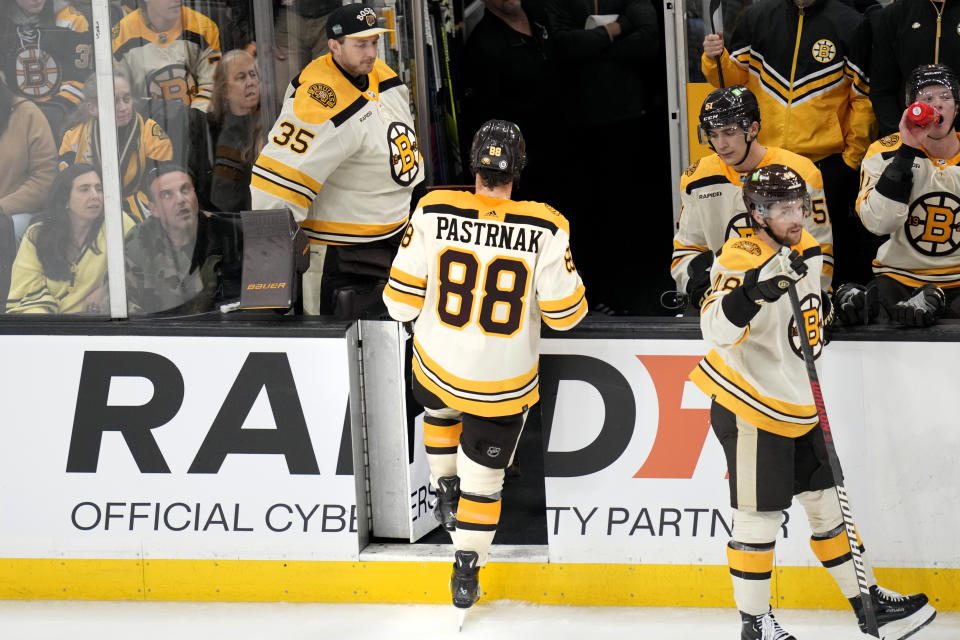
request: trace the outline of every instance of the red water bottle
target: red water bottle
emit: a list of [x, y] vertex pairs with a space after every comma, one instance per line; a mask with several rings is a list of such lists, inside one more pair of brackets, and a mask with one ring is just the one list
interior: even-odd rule
[[939, 124], [943, 121], [943, 117], [937, 113], [935, 109], [929, 104], [921, 102], [914, 102], [908, 108], [908, 119], [919, 127], [924, 128], [932, 124]]

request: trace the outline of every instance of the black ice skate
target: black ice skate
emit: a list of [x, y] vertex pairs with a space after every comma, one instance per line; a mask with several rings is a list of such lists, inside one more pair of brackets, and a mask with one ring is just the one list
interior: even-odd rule
[[742, 612], [740, 612], [742, 620], [741, 640], [796, 640], [795, 637], [781, 628], [773, 616], [772, 609], [764, 614], [756, 616]]
[[450, 585], [453, 605], [459, 609], [466, 609], [471, 607], [480, 597], [478, 556], [475, 551], [461, 551], [457, 550], [455, 556]]
[[[928, 602], [927, 595], [921, 594], [903, 595], [874, 585], [870, 587], [870, 591], [881, 639], [886, 640], [900, 640], [911, 636], [934, 619], [936, 611]], [[861, 597], [849, 598], [857, 617], [861, 631], [867, 633]]]
[[437, 479], [438, 487], [436, 491], [437, 501], [434, 510], [434, 515], [444, 529], [450, 532], [454, 532], [458, 504], [460, 496], [460, 489], [459, 478], [456, 476], [444, 476]]

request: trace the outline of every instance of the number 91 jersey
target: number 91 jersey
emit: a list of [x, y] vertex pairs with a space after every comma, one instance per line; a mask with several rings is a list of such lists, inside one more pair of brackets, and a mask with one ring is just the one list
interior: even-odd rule
[[570, 330], [587, 312], [585, 288], [573, 262], [569, 246], [569, 223], [559, 212], [544, 204], [526, 201], [519, 202], [460, 191], [437, 190], [422, 198], [404, 233], [383, 298], [392, 317], [403, 322], [416, 318], [412, 370], [421, 384], [452, 408], [483, 417], [518, 414], [539, 400], [538, 371], [540, 319], [556, 330]]

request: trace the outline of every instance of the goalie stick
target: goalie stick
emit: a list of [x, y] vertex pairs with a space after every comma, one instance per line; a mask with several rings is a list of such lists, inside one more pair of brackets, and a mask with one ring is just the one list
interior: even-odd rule
[[820, 428], [823, 433], [826, 451], [839, 501], [848, 541], [855, 570], [864, 614], [867, 632], [875, 637], [879, 637], [879, 631], [862, 555], [857, 540], [857, 534], [852, 512], [842, 479], [842, 472], [828, 419], [815, 365], [813, 350], [806, 333], [806, 323], [795, 287], [791, 282], [788, 291], [792, 310], [798, 333], [798, 338], [817, 412]]

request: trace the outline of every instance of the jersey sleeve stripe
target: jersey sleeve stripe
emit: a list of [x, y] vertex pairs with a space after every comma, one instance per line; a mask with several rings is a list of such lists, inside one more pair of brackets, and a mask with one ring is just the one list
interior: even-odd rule
[[308, 237], [317, 242], [324, 242], [334, 244], [354, 244], [360, 242], [368, 242], [391, 237], [406, 225], [407, 218], [406, 217], [394, 223], [375, 225], [327, 221], [311, 219], [304, 220], [301, 225]]
[[427, 279], [414, 276], [407, 273], [394, 266], [390, 270], [389, 278], [406, 287], [419, 290], [425, 292], [427, 283]]
[[585, 294], [585, 286], [581, 284], [571, 295], [561, 299], [555, 300], [538, 300], [539, 306], [542, 312], [557, 314], [555, 313], [564, 314], [573, 312], [583, 299]]
[[552, 314], [541, 313], [541, 316], [546, 324], [553, 329], [558, 330], [566, 330], [578, 324], [581, 319], [585, 316], [588, 310], [587, 300], [584, 297], [577, 306], [570, 313], [563, 317], [559, 317]]
[[422, 309], [424, 302], [424, 296], [413, 294], [400, 290], [395, 287], [395, 283], [391, 281], [384, 287], [384, 295], [388, 297], [392, 300], [398, 303], [407, 305], [415, 309]]
[[307, 174], [297, 169], [264, 154], [261, 154], [254, 165], [273, 175], [273, 179], [285, 181], [311, 199], [317, 195], [322, 188], [322, 184]]
[[686, 187], [686, 192], [689, 196], [693, 190], [700, 188], [723, 184], [729, 184], [730, 180], [726, 176], [720, 175], [714, 175], [712, 176], [708, 176], [691, 181]]
[[310, 208], [311, 200], [302, 194], [276, 182], [274, 180], [263, 177], [255, 165], [251, 177], [251, 187], [256, 188], [300, 208], [305, 209]]

